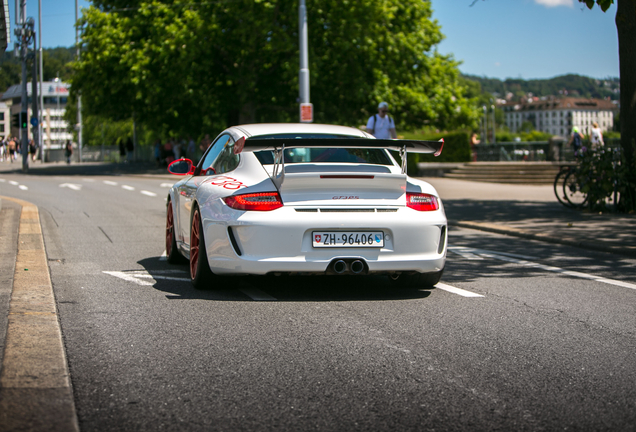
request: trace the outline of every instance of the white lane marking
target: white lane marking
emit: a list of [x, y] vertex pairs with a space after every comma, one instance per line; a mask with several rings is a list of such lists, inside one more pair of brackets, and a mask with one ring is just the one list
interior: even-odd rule
[[108, 185], [115, 186], [119, 183], [116, 182], [107, 180], [104, 180], [103, 183]]
[[20, 185], [19, 184], [18, 182], [14, 181], [9, 181], [9, 184], [16, 186]]
[[606, 278], [599, 276], [581, 272], [566, 270], [559, 267], [550, 266], [522, 259], [518, 259], [511, 256], [513, 254], [505, 254], [477, 249], [464, 248], [464, 250], [469, 250], [474, 253], [476, 253], [485, 258], [490, 258], [513, 263], [528, 267], [552, 272], [566, 276], [568, 276], [597, 281], [603, 283], [627, 288], [636, 290], [636, 284]]
[[165, 188], [171, 188], [173, 185], [173, 183], [162, 183], [161, 182], [160, 187]]
[[6, 182], [6, 180], [1, 178], [0, 179], [1, 184], [2, 183]]
[[276, 301], [277, 299], [262, 291], [256, 288], [242, 288], [239, 290], [251, 298], [256, 301]]
[[64, 183], [59, 185], [59, 187], [63, 188], [68, 188], [77, 191], [81, 190], [82, 186], [83, 185], [77, 184], [67, 183]]
[[19, 187], [18, 185], [19, 189], [24, 190], [28, 190], [28, 187], [24, 185], [19, 185]]
[[166, 261], [167, 259], [167, 252], [165, 249], [159, 258], [159, 261]]
[[[122, 279], [126, 281], [135, 283], [142, 286], [151, 286], [155, 283], [143, 279], [165, 280], [180, 281], [190, 281], [190, 278], [182, 277], [168, 276], [156, 274], [150, 274], [146, 271], [135, 271], [131, 272], [113, 271], [103, 271], [103, 273]], [[178, 272], [182, 274], [184, 272]], [[166, 272], [169, 273], [174, 273], [172, 272]]]
[[157, 194], [149, 191], [142, 190], [141, 192], [140, 190], [140, 193], [145, 195], [153, 197], [157, 196]]
[[136, 274], [122, 272], [120, 271], [103, 271], [103, 273], [108, 274], [115, 277], [144, 286], [151, 286], [154, 284], [151, 282], [145, 281], [138, 279]]
[[122, 188], [126, 190], [132, 191], [136, 189], [135, 188], [131, 186], [126, 185], [122, 185]]
[[450, 251], [454, 253], [461, 256], [466, 259], [471, 260], [483, 260], [484, 258], [478, 255], [473, 254], [473, 253], [461, 251], [459, 250], [452, 250], [449, 248]]
[[483, 249], [475, 248], [460, 246], [452, 246], [447, 248], [456, 253], [460, 252], [465, 253], [477, 254], [486, 253], [490, 253], [505, 256], [516, 258], [525, 259], [527, 260], [538, 259], [537, 257], [530, 256], [503, 252], [487, 250]]
[[82, 180], [86, 182], [94, 182], [97, 180], [88, 178], [83, 178]]
[[441, 283], [439, 283], [435, 285], [435, 288], [444, 290], [445, 291], [456, 294], [466, 297], [485, 297], [482, 295], [465, 290], [445, 284]]

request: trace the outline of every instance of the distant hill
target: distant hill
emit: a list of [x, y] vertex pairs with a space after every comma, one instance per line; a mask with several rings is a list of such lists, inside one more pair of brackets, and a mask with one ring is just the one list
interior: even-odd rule
[[511, 92], [514, 100], [531, 93], [536, 97], [555, 95], [604, 99], [608, 97], [613, 100], [619, 100], [620, 79], [616, 78], [596, 79], [579, 75], [570, 74], [547, 79], [537, 79], [529, 80], [509, 78], [503, 81], [499, 79], [467, 75], [462, 75], [467, 79], [479, 83], [483, 92], [489, 93], [504, 99]]

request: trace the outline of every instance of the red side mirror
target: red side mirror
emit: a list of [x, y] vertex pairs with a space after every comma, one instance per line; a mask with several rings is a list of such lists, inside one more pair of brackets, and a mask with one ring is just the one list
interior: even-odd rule
[[191, 160], [182, 158], [175, 161], [171, 163], [168, 167], [168, 172], [175, 175], [181, 175], [181, 176], [193, 174], [195, 170], [195, 166]]

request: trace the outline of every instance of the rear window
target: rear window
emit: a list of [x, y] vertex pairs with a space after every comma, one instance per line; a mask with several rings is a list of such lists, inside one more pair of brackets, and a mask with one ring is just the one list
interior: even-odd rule
[[[295, 148], [284, 150], [284, 160], [285, 164], [301, 163], [351, 163], [385, 165], [393, 165], [385, 150], [381, 149], [330, 148]], [[337, 135], [315, 134], [278, 134], [259, 137], [254, 137], [250, 139], [285, 138], [293, 139], [295, 138], [316, 139], [343, 138], [356, 140], [365, 138]], [[255, 152], [256, 156], [261, 163], [265, 165], [274, 163], [274, 152], [270, 151]]]

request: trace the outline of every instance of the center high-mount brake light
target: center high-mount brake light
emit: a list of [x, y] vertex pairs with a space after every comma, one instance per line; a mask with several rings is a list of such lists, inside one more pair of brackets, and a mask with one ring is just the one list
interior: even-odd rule
[[225, 203], [230, 207], [238, 210], [261, 211], [269, 211], [277, 209], [283, 206], [280, 196], [277, 192], [264, 192], [262, 193], [251, 193], [231, 196], [224, 198]]
[[418, 211], [434, 211], [439, 209], [439, 203], [438, 198], [434, 196], [429, 194], [419, 193], [407, 193], [407, 207], [411, 208]]

